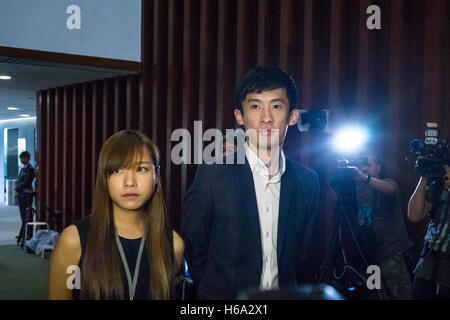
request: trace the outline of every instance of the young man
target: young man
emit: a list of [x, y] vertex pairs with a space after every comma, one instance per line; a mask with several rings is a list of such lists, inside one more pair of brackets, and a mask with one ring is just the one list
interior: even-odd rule
[[285, 157], [282, 148], [288, 127], [296, 124], [299, 114], [296, 108], [297, 94], [293, 80], [281, 70], [268, 67], [257, 67], [247, 73], [235, 90], [235, 107], [234, 114], [237, 124], [243, 126], [248, 134], [248, 139], [244, 145], [245, 163], [200, 165], [197, 170], [195, 178], [186, 195], [183, 234], [186, 246], [186, 257], [191, 275], [198, 289], [197, 299], [234, 299], [242, 291], [248, 289], [274, 290], [286, 287], [295, 287], [304, 267], [302, 259], [318, 206], [318, 178], [312, 170]]
[[19, 174], [18, 181], [15, 188], [15, 195], [18, 199], [20, 213], [22, 224], [19, 234], [17, 238], [18, 245], [24, 235], [24, 225], [26, 217], [26, 208], [32, 204], [33, 199], [32, 194], [33, 190], [32, 183], [35, 177], [34, 170], [33, 166], [29, 163], [30, 159], [30, 155], [28, 151], [23, 151], [19, 156], [21, 162], [23, 166]]
[[359, 224], [363, 227], [367, 227], [370, 232], [372, 248], [375, 255], [376, 261], [380, 268], [383, 281], [383, 288], [385, 293], [384, 298], [398, 300], [409, 300], [411, 292], [411, 280], [408, 263], [409, 261], [408, 256], [413, 250], [413, 244], [409, 238], [406, 227], [405, 218], [402, 213], [398, 185], [394, 180], [380, 177], [382, 166], [379, 159], [370, 154], [366, 154], [367, 162], [358, 168], [354, 167], [357, 183], [357, 197], [359, 210], [358, 215]]

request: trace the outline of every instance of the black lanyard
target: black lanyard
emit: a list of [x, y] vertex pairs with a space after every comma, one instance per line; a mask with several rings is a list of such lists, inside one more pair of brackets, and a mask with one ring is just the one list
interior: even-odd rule
[[136, 289], [137, 281], [139, 273], [140, 264], [142, 256], [142, 253], [145, 242], [145, 231], [142, 237], [139, 249], [135, 267], [134, 274], [133, 278], [131, 278], [131, 275], [126, 257], [120, 240], [116, 230], [115, 234], [116, 238], [116, 240], [119, 251], [125, 270], [126, 273], [129, 290], [129, 294], [130, 300], [133, 300]]

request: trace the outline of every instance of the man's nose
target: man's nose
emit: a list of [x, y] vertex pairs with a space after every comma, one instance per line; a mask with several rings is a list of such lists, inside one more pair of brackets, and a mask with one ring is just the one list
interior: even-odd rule
[[261, 119], [261, 123], [266, 124], [270, 124], [274, 121], [273, 120], [272, 114], [270, 108], [263, 108], [262, 111]]

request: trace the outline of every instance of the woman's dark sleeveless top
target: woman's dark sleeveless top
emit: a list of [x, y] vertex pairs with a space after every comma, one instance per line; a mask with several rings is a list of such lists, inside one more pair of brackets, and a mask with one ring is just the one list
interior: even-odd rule
[[[151, 299], [149, 292], [150, 283], [149, 280], [149, 265], [146, 247], [144, 245], [139, 271], [134, 300], [146, 300]], [[127, 239], [119, 236], [130, 271], [131, 277], [133, 277], [140, 244], [141, 242], [141, 238], [135, 239]], [[81, 249], [82, 250], [80, 260], [78, 265], [81, 269], [86, 249], [89, 230], [89, 217], [87, 217], [75, 223], [76, 228], [77, 227], [80, 239]], [[125, 300], [129, 300], [129, 292], [128, 283], [125, 270], [122, 261], [120, 261]], [[174, 256], [173, 249], [173, 238], [171, 229], [167, 227], [165, 234], [167, 236], [172, 260]], [[80, 299], [80, 290], [76, 289], [73, 289], [73, 299], [77, 300]]]

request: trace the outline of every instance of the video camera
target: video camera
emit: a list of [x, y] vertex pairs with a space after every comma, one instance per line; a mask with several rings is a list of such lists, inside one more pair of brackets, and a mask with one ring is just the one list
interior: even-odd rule
[[425, 138], [424, 140], [419, 139], [415, 139], [410, 142], [411, 151], [412, 155], [416, 158], [415, 167], [416, 170], [420, 176], [430, 178], [440, 178], [445, 174], [444, 164], [450, 165], [450, 158], [448, 141], [444, 139], [439, 139], [439, 129], [437, 123], [426, 123]]
[[339, 187], [340, 185], [349, 183], [354, 184], [355, 182], [355, 172], [351, 167], [356, 167], [361, 168], [368, 164], [368, 157], [351, 157], [347, 159], [338, 159], [337, 162], [338, 166], [334, 173], [331, 177], [331, 186], [334, 188]]
[[352, 157], [348, 159], [339, 159], [338, 162], [338, 168], [354, 167], [358, 167], [360, 168], [366, 166], [364, 165], [368, 165], [368, 157]]
[[439, 139], [439, 129], [437, 123], [426, 123], [425, 140], [415, 139], [410, 142], [411, 150], [412, 155], [416, 158], [415, 165], [416, 170], [420, 176], [428, 178], [430, 180], [426, 187], [425, 195], [426, 201], [434, 205], [447, 201], [444, 195], [444, 184], [442, 178], [445, 173], [444, 164], [450, 165], [450, 153], [448, 141], [444, 139]]

